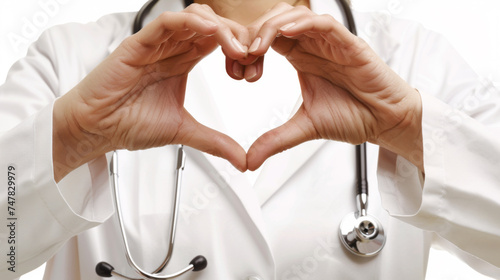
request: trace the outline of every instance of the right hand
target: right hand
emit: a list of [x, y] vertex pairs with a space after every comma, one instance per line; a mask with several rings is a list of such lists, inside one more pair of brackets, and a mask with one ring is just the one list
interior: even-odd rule
[[[246, 154], [242, 147], [229, 137], [197, 122], [183, 107], [188, 72], [203, 58], [220, 44], [226, 56], [236, 59], [245, 58], [246, 52], [234, 35], [244, 33], [247, 29], [234, 22], [217, 16], [209, 6], [193, 4], [180, 13], [165, 12], [137, 33], [124, 40], [120, 46], [71, 91], [56, 101], [54, 108], [53, 157], [59, 168], [54, 168], [56, 182], [78, 166], [114, 149], [139, 150], [171, 144], [183, 144], [226, 159], [241, 171], [246, 170]], [[96, 145], [81, 155], [77, 162], [68, 163], [65, 159], [69, 149], [74, 148], [82, 141], [91, 138], [100, 141], [90, 141]]]

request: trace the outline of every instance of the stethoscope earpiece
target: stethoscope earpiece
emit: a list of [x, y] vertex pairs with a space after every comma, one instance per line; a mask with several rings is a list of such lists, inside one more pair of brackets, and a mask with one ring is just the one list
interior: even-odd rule
[[106, 262], [99, 262], [96, 266], [95, 270], [97, 275], [101, 277], [108, 278], [112, 277], [112, 273], [114, 269], [115, 268], [108, 263]]
[[193, 265], [193, 270], [191, 271], [200, 271], [206, 268], [208, 264], [208, 263], [205, 257], [200, 255], [192, 259], [192, 261], [188, 264]]

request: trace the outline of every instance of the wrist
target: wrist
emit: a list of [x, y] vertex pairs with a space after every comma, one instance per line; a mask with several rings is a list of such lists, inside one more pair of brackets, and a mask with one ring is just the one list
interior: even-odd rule
[[54, 171], [54, 178], [57, 183], [69, 173], [80, 166], [102, 155], [111, 150], [111, 149], [105, 138], [102, 136], [90, 133], [81, 129], [75, 120], [71, 106], [71, 95], [69, 93], [55, 101], [53, 113], [53, 137], [52, 152]]
[[406, 109], [406, 113], [404, 119], [391, 129], [381, 134], [377, 140], [374, 143], [405, 158], [417, 167], [424, 173], [423, 150], [422, 125], [422, 103], [420, 95], [417, 89], [412, 89], [411, 93], [398, 105]]

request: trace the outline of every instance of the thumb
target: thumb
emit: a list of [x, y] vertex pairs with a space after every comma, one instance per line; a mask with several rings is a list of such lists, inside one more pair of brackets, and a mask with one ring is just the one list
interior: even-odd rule
[[198, 122], [185, 110], [186, 115], [182, 125], [177, 134], [173, 140], [173, 143], [185, 145], [209, 154], [223, 158], [227, 160], [237, 169], [242, 172], [247, 171], [246, 154], [244, 149], [234, 140], [230, 137], [220, 132], [210, 128]]
[[247, 155], [247, 168], [252, 171], [258, 169], [266, 159], [276, 154], [298, 145], [304, 142], [318, 138], [318, 135], [311, 120], [307, 115], [302, 105], [295, 115], [287, 122], [276, 128], [265, 133], [256, 140], [249, 149]]

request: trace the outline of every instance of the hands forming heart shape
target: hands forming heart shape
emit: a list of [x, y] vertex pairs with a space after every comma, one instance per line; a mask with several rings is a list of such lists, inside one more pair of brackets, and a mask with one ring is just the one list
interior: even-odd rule
[[[353, 35], [330, 15], [318, 15], [304, 7], [294, 7], [287, 4], [279, 4], [247, 27], [215, 14], [209, 6], [195, 4], [178, 13], [166, 12], [135, 34], [124, 40], [115, 51], [70, 92], [58, 100], [54, 106], [54, 161], [64, 162], [58, 142], [66, 146], [90, 137], [102, 139], [89, 154], [82, 155], [81, 164], [114, 149], [136, 150], [172, 144], [183, 144], [226, 159], [241, 171], [257, 169], [268, 157], [306, 141], [321, 138], [358, 144], [369, 141], [408, 158], [417, 151], [421, 151], [421, 103], [419, 94], [390, 69], [369, 47], [364, 41]], [[270, 47], [287, 58], [297, 71], [302, 90], [303, 104], [295, 115], [283, 125], [264, 134], [256, 140], [247, 152], [230, 137], [200, 124], [186, 110], [183, 105], [188, 74], [193, 67], [220, 44], [226, 57], [226, 69], [229, 76], [235, 79], [245, 79], [250, 82], [257, 81], [262, 76], [264, 55]], [[55, 177], [61, 178], [77, 166], [70, 166]]]

